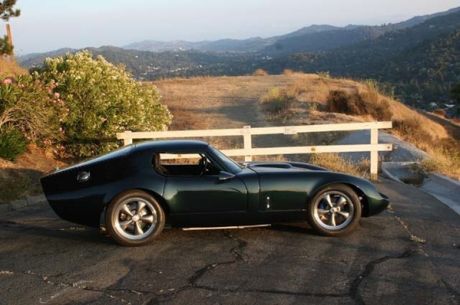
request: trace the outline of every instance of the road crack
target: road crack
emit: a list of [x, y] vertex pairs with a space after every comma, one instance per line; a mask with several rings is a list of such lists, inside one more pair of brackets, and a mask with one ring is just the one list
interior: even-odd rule
[[119, 301], [123, 304], [131, 305], [131, 302], [121, 297], [116, 296], [109, 292], [117, 292], [134, 294], [138, 295], [151, 294], [155, 294], [154, 292], [148, 291], [138, 291], [133, 289], [113, 288], [99, 288], [87, 285], [93, 281], [84, 280], [80, 280], [72, 283], [53, 280], [50, 279], [56, 277], [63, 275], [62, 274], [54, 275], [46, 275], [34, 272], [30, 270], [24, 271], [20, 271], [2, 270], [1, 274], [6, 275], [15, 275], [19, 274], [34, 277], [40, 280], [47, 285], [50, 285], [61, 289], [55, 293], [47, 298], [40, 298], [39, 301], [40, 304], [45, 304], [53, 300], [62, 295], [68, 291], [72, 289], [77, 289], [81, 290], [101, 293], [110, 298]]
[[198, 284], [199, 280], [209, 272], [220, 266], [233, 264], [241, 262], [247, 262], [244, 251], [247, 247], [248, 243], [242, 239], [237, 237], [229, 232], [224, 232], [224, 236], [236, 242], [238, 244], [228, 251], [234, 256], [233, 260], [211, 263], [204, 266], [198, 269], [187, 279], [188, 284], [167, 293], [159, 295], [151, 299], [145, 304], [154, 305], [169, 301], [173, 299], [182, 292], [193, 289], [199, 289], [213, 292], [234, 293], [240, 292], [245, 293], [255, 293], [274, 294], [292, 296], [315, 297], [324, 297], [339, 298], [348, 297], [349, 293], [325, 293], [305, 291], [295, 291], [271, 289], [248, 289], [240, 287], [236, 288], [222, 288]]
[[415, 243], [420, 251], [424, 256], [429, 257], [428, 253], [423, 249], [423, 245], [426, 243], [426, 239], [423, 238], [416, 235], [411, 231], [409, 227], [401, 218], [401, 217], [395, 215], [394, 217], [396, 220], [403, 228], [408, 234], [411, 241]]
[[171, 288], [169, 292], [158, 295], [158, 294], [147, 303], [151, 305], [170, 300], [172, 299], [180, 293], [186, 290], [195, 289], [200, 289], [212, 291], [224, 291], [224, 289], [220, 289], [213, 287], [202, 285], [197, 284], [199, 280], [209, 272], [215, 269], [220, 266], [225, 265], [229, 265], [234, 264], [240, 262], [246, 262], [244, 255], [244, 251], [247, 246], [247, 242], [242, 239], [235, 236], [229, 232], [224, 231], [224, 236], [229, 239], [238, 243], [228, 251], [233, 257], [233, 259], [225, 261], [211, 263], [204, 266], [196, 270], [191, 276], [187, 278], [187, 284], [181, 287], [172, 289]]
[[349, 291], [348, 296], [352, 299], [359, 305], [364, 305], [365, 303], [363, 298], [360, 293], [359, 288], [363, 281], [371, 275], [377, 265], [384, 263], [390, 260], [399, 259], [404, 259], [415, 255], [418, 251], [414, 249], [409, 249], [398, 255], [393, 256], [389, 255], [378, 258], [369, 262], [365, 265], [364, 269], [352, 282]]

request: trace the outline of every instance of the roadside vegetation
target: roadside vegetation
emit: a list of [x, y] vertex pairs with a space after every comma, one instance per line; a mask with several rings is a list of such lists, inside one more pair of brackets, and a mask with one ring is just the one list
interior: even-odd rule
[[[52, 170], [49, 166], [38, 166], [34, 162], [24, 163], [23, 153], [28, 151], [25, 160], [32, 154], [36, 155], [38, 149], [46, 154], [44, 163], [60, 164], [58, 160], [76, 160], [96, 155], [118, 147], [121, 143], [117, 142], [114, 134], [125, 130], [140, 131], [165, 130], [173, 119], [170, 112], [161, 102], [160, 96], [156, 88], [136, 81], [122, 67], [114, 66], [101, 57], [93, 58], [89, 52], [80, 52], [46, 60], [41, 69], [26, 73], [9, 58], [9, 65], [1, 66], [3, 75], [0, 79], [0, 158], [1, 162], [0, 189], [0, 202], [13, 199], [39, 188], [38, 178], [43, 170]], [[23, 165], [30, 166], [23, 169]]]
[[53, 87], [53, 94], [61, 99], [65, 105], [66, 116], [60, 120], [60, 129], [65, 142], [62, 148], [73, 157], [90, 157], [116, 148], [118, 144], [114, 139], [115, 134], [124, 130], [141, 131], [148, 131], [165, 130], [172, 120], [168, 109], [160, 103], [160, 96], [155, 88], [144, 86], [133, 79], [123, 68], [112, 65], [100, 56], [94, 59], [90, 52], [80, 52], [62, 57], [46, 60], [42, 68], [32, 73], [34, 79], [39, 80]]
[[[93, 59], [88, 53], [74, 55], [63, 56], [58, 60], [47, 61], [43, 69], [24, 75], [16, 74], [0, 83], [0, 115], [13, 105], [33, 100], [35, 104], [29, 113], [40, 114], [37, 118], [49, 124], [41, 128], [28, 128], [32, 119], [4, 124], [1, 128], [2, 132], [9, 132], [13, 126], [21, 127], [23, 138], [18, 134], [1, 137], [3, 142], [10, 141], [17, 144], [0, 146], [0, 151], [15, 148], [16, 152], [3, 154], [2, 169], [9, 168], [0, 175], [0, 185], [6, 198], [16, 191], [21, 194], [24, 189], [39, 189], [38, 179], [28, 179], [31, 174], [26, 168], [43, 172], [62, 165], [61, 161], [69, 158], [78, 159], [111, 149], [115, 145], [114, 134], [125, 129], [135, 130], [156, 130], [168, 127], [173, 130], [224, 128], [234, 128], [246, 125], [257, 126], [315, 124], [391, 119], [395, 126], [390, 132], [428, 152], [432, 158], [423, 162], [423, 168], [440, 172], [454, 177], [459, 174], [458, 140], [453, 140], [446, 128], [388, 96], [380, 93], [382, 89], [372, 82], [359, 83], [351, 80], [333, 78], [326, 74], [306, 74], [288, 71], [281, 75], [222, 77], [200, 77], [188, 79], [166, 79], [153, 83], [136, 83], [122, 68], [111, 65], [100, 58]], [[367, 159], [356, 165], [336, 154], [313, 154], [307, 161], [335, 170], [366, 177], [368, 173]], [[292, 141], [313, 143], [312, 145], [330, 144], [344, 134], [339, 132], [274, 138], [257, 138], [254, 143], [261, 147], [275, 144], [292, 145]], [[147, 116], [141, 117], [136, 129], [132, 123], [138, 110], [128, 109], [118, 96], [132, 103], [130, 107], [148, 107], [157, 110], [151, 117], [160, 118], [153, 122], [147, 122]], [[243, 146], [240, 137], [208, 139], [220, 148], [234, 148]], [[35, 147], [34, 154], [43, 153], [43, 163], [50, 164], [36, 169], [30, 147]], [[129, 99], [133, 94], [149, 100], [145, 103], [137, 103]], [[99, 85], [90, 86], [114, 91], [102, 93], [85, 85], [92, 82]], [[43, 107], [53, 111], [55, 120], [48, 119]], [[23, 178], [14, 177], [12, 169], [21, 170]], [[6, 181], [18, 181], [19, 188], [5, 184]], [[127, 115], [123, 120], [114, 119], [123, 113]], [[120, 77], [115, 80], [110, 78], [111, 72]], [[94, 101], [94, 106], [84, 101], [89, 99]], [[22, 155], [25, 142], [28, 152]], [[273, 156], [261, 159], [284, 158]], [[127, 81], [129, 90], [123, 90]], [[75, 110], [76, 116], [68, 117]], [[173, 114], [175, 118], [169, 126]]]
[[370, 178], [369, 167], [370, 167], [370, 163], [368, 159], [363, 159], [358, 163], [354, 163], [338, 154], [334, 153], [325, 153], [321, 154], [313, 154], [310, 156], [308, 161], [313, 164], [338, 172], [346, 173], [366, 178]]
[[[308, 75], [290, 71], [288, 75], [296, 75], [297, 79], [287, 86], [270, 88], [261, 97], [259, 101], [269, 120], [290, 125], [303, 124], [308, 117], [310, 122], [323, 122], [327, 112], [332, 115], [329, 122], [363, 121], [375, 120], [382, 121], [393, 120], [393, 129], [387, 131], [410, 143], [429, 154], [430, 159], [422, 161], [423, 168], [428, 171], [436, 171], [455, 178], [460, 178], [460, 140], [454, 135], [450, 135], [444, 127], [412, 109], [395, 100], [388, 88], [380, 88], [376, 82], [372, 81], [357, 82], [349, 80], [332, 78], [328, 75]], [[341, 160], [339, 156], [323, 157], [331, 164], [336, 163], [338, 168], [344, 168], [348, 161]], [[346, 115], [340, 118], [339, 114]]]

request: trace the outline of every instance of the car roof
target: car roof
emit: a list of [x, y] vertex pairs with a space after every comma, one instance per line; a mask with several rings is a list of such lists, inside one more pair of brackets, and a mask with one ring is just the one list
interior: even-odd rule
[[162, 140], [158, 141], [152, 140], [154, 141], [147, 141], [139, 143], [133, 145], [133, 150], [137, 151], [144, 150], [152, 150], [161, 152], [176, 151], [184, 151], [203, 150], [207, 148], [209, 144], [203, 141], [193, 140]]

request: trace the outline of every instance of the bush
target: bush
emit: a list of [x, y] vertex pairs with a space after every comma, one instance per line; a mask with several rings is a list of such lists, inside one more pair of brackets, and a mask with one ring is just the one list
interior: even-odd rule
[[372, 92], [355, 93], [350, 93], [340, 90], [334, 90], [329, 93], [327, 101], [327, 107], [328, 111], [333, 112], [343, 113], [351, 115], [369, 115], [378, 120], [391, 120], [392, 116], [388, 100], [381, 98], [376, 94]]
[[0, 55], [12, 55], [14, 47], [9, 43], [8, 36], [5, 35], [3, 38], [0, 38]]
[[440, 116], [445, 118], [447, 115], [445, 110], [440, 108], [433, 110], [433, 113]]
[[14, 129], [5, 128], [0, 130], [0, 157], [7, 160], [14, 161], [16, 157], [25, 152], [26, 148], [26, 140], [22, 133], [18, 130]]
[[321, 78], [326, 79], [330, 79], [331, 77], [329, 72], [327, 71], [320, 71], [322, 72], [318, 72], [317, 75]]
[[135, 81], [123, 67], [113, 65], [100, 56], [94, 59], [90, 52], [85, 51], [74, 54], [68, 54], [63, 57], [45, 59], [44, 67], [34, 73], [34, 77], [54, 86], [53, 92], [64, 99], [69, 110], [69, 114], [61, 123], [68, 144], [66, 147], [68, 152], [77, 157], [87, 157], [105, 152], [116, 147], [117, 143], [114, 139], [117, 132], [128, 130], [137, 131], [152, 131], [165, 130], [170, 123], [172, 117], [167, 108], [160, 103], [160, 96], [155, 87], [144, 85]]
[[59, 140], [62, 138], [59, 129], [59, 121], [65, 118], [67, 111], [63, 102], [59, 97], [52, 94], [52, 86], [45, 86], [40, 80], [34, 80], [30, 75], [24, 75], [14, 79], [9, 78], [0, 82], [0, 131], [15, 129], [23, 134], [29, 141], [50, 144]]
[[253, 76], [264, 76], [269, 75], [267, 71], [263, 69], [259, 68], [258, 70], [257, 68], [253, 74]]
[[292, 105], [295, 101], [295, 97], [289, 94], [288, 94], [286, 90], [276, 87], [271, 89], [264, 95], [260, 98], [260, 102], [261, 102], [265, 111], [272, 115], [276, 116], [285, 117], [289, 115]]

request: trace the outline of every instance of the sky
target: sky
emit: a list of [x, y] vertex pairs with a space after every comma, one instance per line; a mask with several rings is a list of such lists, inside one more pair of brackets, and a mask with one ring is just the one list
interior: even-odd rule
[[[150, 39], [163, 41], [180, 40], [198, 41], [231, 38], [267, 37], [287, 33], [312, 24], [329, 24], [339, 26], [351, 24], [361, 24], [374, 25], [399, 22], [418, 15], [429, 14], [460, 6], [460, 0], [233, 0], [17, 0], [17, 7], [21, 9], [21, 16], [10, 20], [13, 33], [16, 54], [22, 55], [27, 53], [48, 51], [64, 47], [79, 48], [106, 45], [122, 46], [133, 42]], [[4, 22], [0, 20], [0, 35], [4, 35], [5, 29]]]

